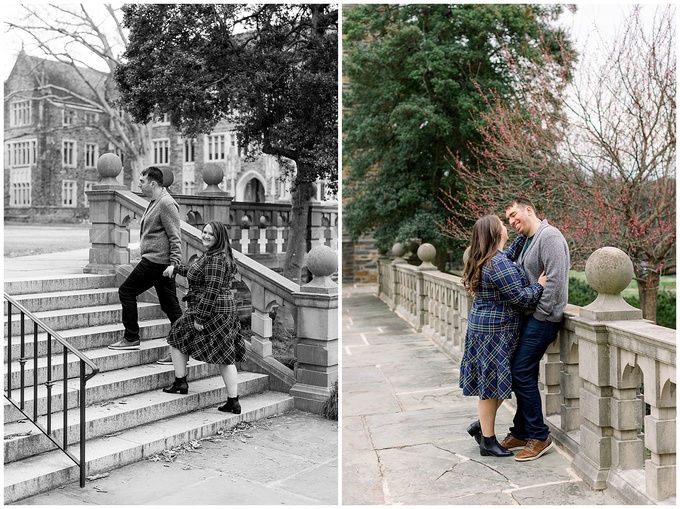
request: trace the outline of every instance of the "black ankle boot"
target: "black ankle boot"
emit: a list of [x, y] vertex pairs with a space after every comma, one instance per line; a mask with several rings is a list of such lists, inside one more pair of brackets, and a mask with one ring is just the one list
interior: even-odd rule
[[171, 393], [188, 394], [188, 384], [186, 380], [186, 376], [181, 378], [176, 377], [172, 385], [172, 386], [164, 388], [163, 392], [167, 393]]
[[481, 425], [478, 419], [471, 424], [467, 427], [467, 431], [476, 441], [479, 445], [481, 443], [482, 435]]
[[235, 414], [241, 414], [241, 408], [240, 404], [238, 400], [238, 395], [234, 398], [228, 398], [227, 402], [223, 405], [217, 408], [223, 412], [231, 412]]
[[499, 457], [513, 456], [513, 453], [507, 449], [504, 448], [498, 443], [495, 434], [491, 437], [486, 437], [482, 436], [482, 440], [480, 444], [480, 452], [481, 456], [487, 456], [491, 455]]

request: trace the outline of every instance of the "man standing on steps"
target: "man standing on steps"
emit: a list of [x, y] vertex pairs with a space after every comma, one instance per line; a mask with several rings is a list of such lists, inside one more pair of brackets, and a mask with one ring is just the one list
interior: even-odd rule
[[527, 237], [524, 247], [517, 260], [524, 270], [530, 283], [536, 283], [540, 275], [545, 271], [547, 280], [546, 285], [535, 309], [527, 312], [523, 319], [519, 342], [511, 361], [512, 385], [517, 401], [517, 409], [510, 432], [500, 445], [509, 450], [522, 450], [514, 456], [517, 461], [529, 461], [539, 458], [553, 446], [548, 427], [544, 422], [540, 393], [538, 387], [539, 363], [548, 347], [557, 337], [567, 303], [570, 259], [567, 243], [560, 231], [537, 217], [533, 203], [527, 199], [517, 197], [506, 208], [506, 217], [510, 225], [519, 233]]
[[[112, 350], [140, 350], [137, 297], [152, 287], [156, 289], [161, 308], [173, 324], [183, 314], [177, 298], [175, 280], [162, 275], [164, 271], [169, 265], [177, 266], [181, 260], [180, 223], [179, 206], [163, 186], [163, 173], [159, 168], [151, 166], [142, 171], [140, 179], [140, 187], [143, 194], [150, 202], [141, 220], [140, 237], [141, 260], [120, 287], [118, 292], [122, 308], [122, 319], [125, 330], [123, 339], [109, 346]], [[159, 364], [172, 364], [169, 352], [165, 357], [159, 360]]]

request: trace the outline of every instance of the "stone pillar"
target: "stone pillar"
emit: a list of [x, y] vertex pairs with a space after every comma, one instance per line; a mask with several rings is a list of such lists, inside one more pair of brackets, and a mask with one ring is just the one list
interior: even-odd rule
[[629, 388], [629, 383], [620, 379], [609, 342], [607, 327], [604, 322], [614, 320], [636, 320], [642, 317], [641, 311], [627, 304], [619, 294], [629, 285], [634, 273], [631, 261], [623, 251], [608, 246], [593, 252], [586, 264], [586, 275], [588, 282], [599, 294], [595, 301], [581, 309], [579, 318], [573, 318], [579, 345], [579, 374], [584, 386], [580, 389], [580, 406], [582, 418], [580, 429], [580, 449], [572, 461], [572, 467], [593, 489], [605, 489], [609, 470], [620, 466], [617, 462], [623, 461], [623, 468], [630, 464], [628, 457], [636, 456], [640, 445], [637, 437], [630, 434], [636, 412], [631, 416], [627, 414], [635, 405], [634, 389]]
[[217, 185], [223, 181], [223, 170], [217, 166], [209, 166], [203, 170], [202, 177], [207, 186], [206, 189], [197, 192], [196, 195], [201, 197], [199, 204], [202, 206], [204, 223], [214, 220], [229, 224], [230, 210], [230, 206], [233, 198], [229, 196], [227, 192], [221, 190]]
[[420, 333], [424, 326], [428, 325], [427, 318], [429, 311], [428, 293], [423, 275], [424, 271], [437, 271], [436, 266], [431, 262], [435, 259], [436, 253], [436, 249], [430, 244], [425, 243], [419, 246], [417, 250], [417, 256], [422, 261], [421, 265], [417, 267], [416, 292], [415, 320], [415, 329]]
[[129, 214], [116, 199], [116, 191], [127, 191], [125, 186], [120, 184], [116, 179], [122, 170], [122, 164], [120, 158], [112, 153], [105, 153], [100, 156], [97, 162], [97, 169], [101, 177], [100, 183], [93, 185], [92, 191], [87, 192], [90, 208], [90, 238], [91, 246], [89, 254], [89, 262], [83, 270], [84, 273], [101, 274], [115, 274], [117, 267], [130, 263], [129, 243], [130, 235], [128, 226], [130, 219]]
[[297, 353], [296, 383], [289, 393], [295, 398], [296, 408], [317, 413], [321, 413], [324, 404], [338, 378], [338, 285], [329, 277], [337, 271], [338, 261], [336, 252], [326, 246], [316, 246], [307, 254], [307, 267], [313, 275], [312, 281], [300, 288], [300, 292], [294, 292], [295, 303], [297, 310], [297, 332], [298, 336]]
[[561, 333], [562, 335], [559, 342], [560, 350], [560, 357], [562, 365], [560, 382], [562, 394], [562, 402], [560, 411], [561, 415], [561, 421], [560, 426], [563, 431], [567, 432], [578, 430], [581, 425], [580, 400], [581, 380], [579, 373], [579, 351], [573, 328], [573, 323], [570, 327], [566, 322], [571, 319], [566, 317]]
[[391, 264], [390, 270], [391, 268], [392, 282], [391, 280], [392, 288], [392, 304], [389, 310], [394, 311], [397, 307], [400, 300], [400, 290], [399, 292], [400, 285], [398, 269], [397, 265], [403, 265], [408, 263], [404, 258], [406, 253], [406, 249], [403, 243], [397, 242], [392, 247], [392, 252], [395, 257]]

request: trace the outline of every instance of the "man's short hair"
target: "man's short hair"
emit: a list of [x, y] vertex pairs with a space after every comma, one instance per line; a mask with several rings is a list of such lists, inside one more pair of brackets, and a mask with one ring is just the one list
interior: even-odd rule
[[163, 183], [164, 177], [162, 170], [155, 166], [151, 166], [143, 170], [141, 174], [143, 176], [147, 176], [148, 179], [156, 182], [160, 186], [158, 187], [163, 187]]
[[515, 205], [522, 207], [531, 207], [536, 213], [536, 208], [531, 200], [525, 197], [517, 196], [512, 199], [512, 200], [508, 202], [505, 208], [507, 210], [511, 208]]

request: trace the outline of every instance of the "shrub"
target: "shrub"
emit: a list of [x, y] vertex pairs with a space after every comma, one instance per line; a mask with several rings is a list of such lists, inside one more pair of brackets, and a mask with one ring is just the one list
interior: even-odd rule
[[329, 396], [324, 403], [322, 411], [323, 416], [330, 420], [338, 420], [338, 381], [336, 381], [330, 395]]
[[597, 292], [586, 282], [580, 279], [570, 276], [569, 281], [568, 302], [573, 305], [580, 306], [585, 306], [593, 302], [597, 296]]
[[[664, 289], [660, 289], [657, 296], [657, 306], [656, 321], [658, 325], [676, 330], [676, 293]], [[635, 307], [640, 308], [639, 297], [637, 294], [629, 297], [625, 297], [624, 300]]]

